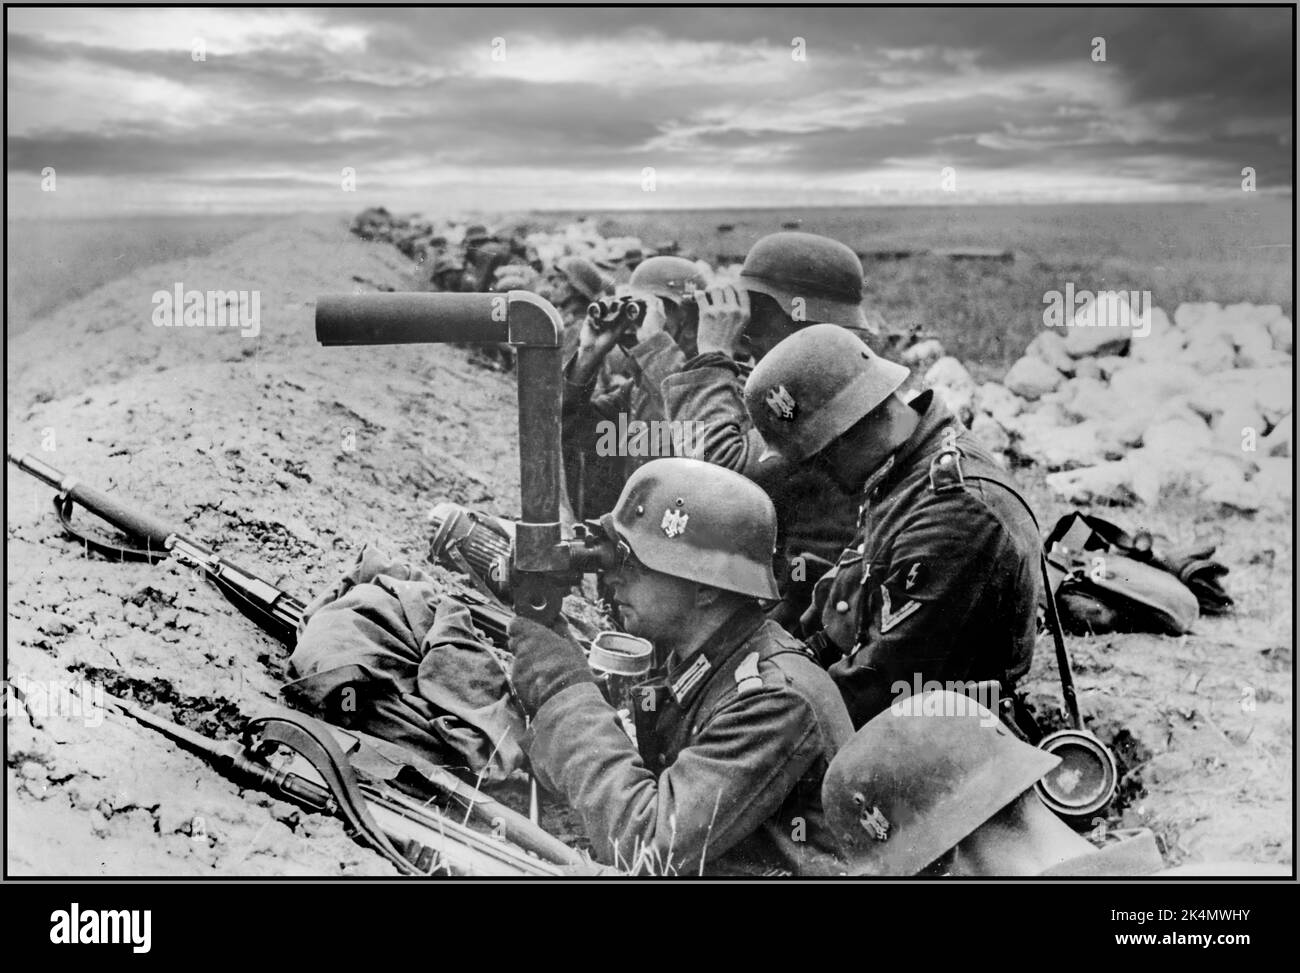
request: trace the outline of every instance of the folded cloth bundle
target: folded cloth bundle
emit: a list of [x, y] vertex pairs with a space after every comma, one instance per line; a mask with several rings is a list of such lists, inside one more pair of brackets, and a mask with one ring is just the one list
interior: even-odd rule
[[509, 658], [474, 629], [468, 609], [442, 593], [427, 574], [410, 565], [390, 559], [372, 545], [366, 545], [353, 567], [331, 588], [308, 605], [289, 666], [294, 679], [282, 691], [294, 704], [321, 712], [326, 719], [408, 747], [437, 764], [479, 775], [487, 781], [502, 780], [521, 765], [524, 717], [512, 695], [508, 678]]

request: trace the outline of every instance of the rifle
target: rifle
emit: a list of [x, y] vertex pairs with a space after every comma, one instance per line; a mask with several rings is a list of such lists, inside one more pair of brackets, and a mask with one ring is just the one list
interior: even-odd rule
[[[286, 645], [293, 645], [307, 605], [282, 589], [221, 556], [177, 527], [105, 494], [60, 471], [29, 454], [7, 451], [8, 461], [57, 491], [53, 505], [65, 532], [85, 548], [113, 560], [157, 563], [170, 557], [187, 566], [199, 570], [245, 615]], [[477, 592], [465, 591], [457, 595], [469, 610], [474, 623], [497, 646], [506, 647], [510, 614]], [[84, 508], [144, 546], [128, 547], [97, 539], [74, 528], [71, 521], [74, 504]]]
[[[547, 835], [547, 840], [565, 850], [548, 861], [527, 856], [523, 849], [469, 828], [429, 805], [420, 803], [362, 771], [363, 757], [373, 762], [377, 755], [356, 735], [295, 712], [282, 711], [248, 720], [240, 740], [215, 741], [154, 714], [133, 703], [103, 693], [110, 715], [132, 720], [158, 732], [207, 761], [226, 776], [315, 812], [339, 816], [360, 841], [380, 853], [405, 875], [428, 876], [440, 873], [471, 876], [554, 877], [576, 869], [595, 870], [589, 860]], [[282, 746], [307, 761], [323, 783], [267, 761]], [[517, 814], [480, 795], [477, 804], [494, 817], [494, 824], [509, 837], [509, 826], [501, 828], [500, 817]], [[353, 752], [352, 761], [344, 754], [343, 745]]]
[[[154, 563], [170, 558], [203, 572], [244, 615], [285, 644], [293, 646], [306, 606], [304, 602], [262, 578], [219, 555], [178, 528], [104, 494], [32, 456], [7, 451], [8, 461], [55, 489], [54, 507], [65, 532], [89, 550], [115, 560]], [[536, 825], [537, 803], [534, 783], [529, 819], [487, 798], [445, 770], [422, 762], [419, 772], [428, 785], [503, 828], [508, 836], [550, 860], [570, 864], [576, 853]], [[456, 599], [467, 606], [474, 624], [498, 647], [508, 648], [508, 626], [512, 614], [499, 600], [472, 590], [458, 591]], [[71, 521], [74, 504], [81, 506], [144, 546], [128, 547], [97, 539], [74, 528]]]

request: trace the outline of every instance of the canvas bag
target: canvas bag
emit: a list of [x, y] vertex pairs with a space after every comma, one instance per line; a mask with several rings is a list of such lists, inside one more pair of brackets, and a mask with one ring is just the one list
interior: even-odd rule
[[1096, 634], [1119, 631], [1144, 631], [1180, 636], [1190, 631], [1201, 612], [1196, 593], [1152, 556], [1152, 537], [1148, 534], [1130, 535], [1117, 526], [1097, 518], [1075, 512], [1060, 519], [1045, 542], [1051, 585], [1063, 622], [1072, 632]]

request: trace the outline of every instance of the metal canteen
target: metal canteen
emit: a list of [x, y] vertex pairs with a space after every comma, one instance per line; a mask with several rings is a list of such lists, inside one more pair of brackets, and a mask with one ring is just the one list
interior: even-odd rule
[[1119, 777], [1116, 761], [1110, 749], [1088, 730], [1068, 728], [1050, 734], [1039, 743], [1039, 748], [1060, 758], [1062, 762], [1037, 782], [1035, 786], [1041, 800], [1059, 816], [1073, 820], [1085, 820], [1103, 809], [1115, 796]]

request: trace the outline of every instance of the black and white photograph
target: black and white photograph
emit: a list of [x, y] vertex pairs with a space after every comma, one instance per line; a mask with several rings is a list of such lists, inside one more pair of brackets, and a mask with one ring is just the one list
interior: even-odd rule
[[970, 901], [1030, 881], [1025, 908], [1050, 909], [1050, 891], [1100, 878], [1146, 891], [1112, 898], [1085, 925], [1096, 944], [1250, 945], [1253, 915], [1219, 890], [1295, 882], [1294, 4], [1199, 6], [6, 6], [5, 883], [102, 882], [27, 932], [43, 942], [150, 950], [149, 912], [110, 912], [115, 881], [162, 900], [228, 880], [301, 880], [331, 887], [476, 882], [956, 885]]

